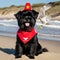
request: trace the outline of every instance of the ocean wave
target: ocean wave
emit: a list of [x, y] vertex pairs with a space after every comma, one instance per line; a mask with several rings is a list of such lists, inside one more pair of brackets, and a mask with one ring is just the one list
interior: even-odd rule
[[48, 25], [37, 23], [35, 24], [40, 26], [41, 25], [44, 27], [55, 28], [59, 28], [60, 30], [60, 26], [56, 25]]
[[3, 19], [5, 20], [0, 20], [0, 22], [11, 22], [18, 21], [15, 19], [16, 20], [11, 19], [9, 20], [5, 19], [7, 20]]
[[[18, 27], [16, 21], [17, 23], [17, 20], [9, 19], [11, 20], [7, 20], [3, 19], [5, 20], [0, 20], [0, 25], [5, 26], [14, 27]], [[15, 23], [15, 24], [14, 25], [14, 23]]]
[[9, 24], [4, 23], [0, 23], [0, 25], [12, 27], [19, 27], [17, 25]]
[[[39, 22], [41, 21], [37, 21], [36, 24], [36, 29], [38, 32], [38, 37], [41, 39], [47, 39], [56, 40], [60, 40], [60, 31], [59, 33], [60, 29], [60, 25], [46, 25]], [[0, 22], [0, 26], [3, 27], [3, 28], [0, 28], [1, 29], [0, 34], [0, 35], [5, 36], [12, 36], [10, 37], [16, 36], [15, 32], [16, 33], [18, 29], [18, 24], [16, 24], [17, 20], [10, 20], [12, 21], [8, 20], [10, 21], [5, 20], [1, 20]], [[39, 31], [39, 26], [42, 25], [44, 26], [42, 27], [46, 27], [44, 29], [40, 30]], [[60, 23], [60, 21], [53, 21], [53, 23]], [[2, 25], [3, 26], [1, 26], [1, 25]], [[6, 27], [7, 26], [9, 27]], [[49, 28], [46, 28], [47, 27]], [[55, 28], [55, 29], [54, 30], [54, 28]], [[58, 29], [57, 30], [57, 28], [58, 28]], [[10, 32], [10, 33], [9, 34], [9, 32]]]
[[[35, 24], [39, 26], [42, 25], [44, 27], [55, 28], [59, 28], [60, 30], [60, 26], [56, 25], [48, 25], [37, 23]], [[0, 25], [5, 26], [14, 27], [18, 27], [17, 23], [16, 25], [14, 24], [2, 23], [0, 23]]]
[[[36, 25], [40, 26], [41, 25], [45, 27], [54, 28], [59, 28], [60, 30], [60, 21], [55, 20], [55, 21], [50, 20], [48, 23], [51, 23], [49, 25], [43, 24], [39, 21], [41, 20], [37, 20]], [[13, 27], [18, 27], [17, 24], [18, 26], [16, 18], [15, 20], [11, 19], [9, 20], [0, 20], [0, 25]]]

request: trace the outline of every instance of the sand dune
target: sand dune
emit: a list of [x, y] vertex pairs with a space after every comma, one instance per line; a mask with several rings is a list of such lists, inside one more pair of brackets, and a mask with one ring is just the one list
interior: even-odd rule
[[14, 52], [15, 54], [15, 45], [16, 39], [11, 37], [8, 37], [0, 36], [0, 60], [60, 60], [60, 42], [59, 41], [55, 41], [43, 40], [39, 40], [40, 44], [44, 47], [42, 48], [46, 47], [49, 51], [50, 52], [45, 52], [39, 55], [40, 56], [35, 56], [35, 59], [29, 59], [27, 56], [23, 55], [22, 58], [15, 59]]

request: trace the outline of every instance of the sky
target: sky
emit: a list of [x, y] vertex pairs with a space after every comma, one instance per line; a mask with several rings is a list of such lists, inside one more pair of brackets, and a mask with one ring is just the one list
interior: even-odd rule
[[8, 7], [12, 5], [20, 6], [21, 5], [25, 5], [26, 2], [30, 2], [31, 4], [42, 3], [47, 3], [56, 1], [60, 1], [60, 0], [0, 0], [0, 8], [4, 7]]

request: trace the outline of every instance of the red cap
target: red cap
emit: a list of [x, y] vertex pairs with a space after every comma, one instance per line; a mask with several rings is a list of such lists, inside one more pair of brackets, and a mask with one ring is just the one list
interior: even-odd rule
[[26, 3], [24, 10], [32, 10], [31, 4], [30, 3]]

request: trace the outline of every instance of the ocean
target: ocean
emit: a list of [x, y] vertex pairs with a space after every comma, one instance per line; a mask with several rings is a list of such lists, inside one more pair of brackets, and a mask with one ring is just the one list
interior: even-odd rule
[[[44, 25], [43, 23], [43, 27], [44, 28], [40, 29], [40, 25], [42, 25], [40, 21], [38, 19], [35, 26], [36, 31], [38, 32], [38, 36], [39, 40], [53, 40], [60, 41], [60, 21], [55, 20], [55, 21], [50, 20], [49, 23], [49, 25]], [[19, 29], [16, 18], [15, 20], [11, 19], [10, 20], [4, 19], [0, 19], [0, 36], [7, 36], [12, 37], [16, 37], [17, 30]]]

